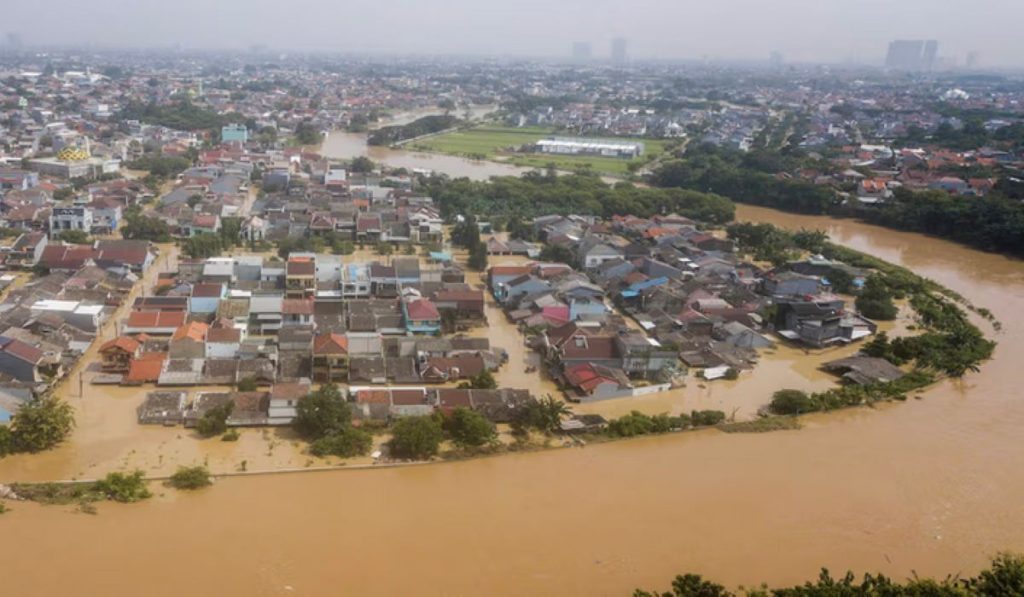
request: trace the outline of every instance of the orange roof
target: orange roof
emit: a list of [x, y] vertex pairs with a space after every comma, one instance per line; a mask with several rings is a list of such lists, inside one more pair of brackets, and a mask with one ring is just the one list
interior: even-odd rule
[[197, 342], [204, 342], [209, 328], [207, 324], [199, 322], [191, 322], [179, 327], [174, 333], [172, 337], [173, 341], [181, 340], [187, 338]]
[[105, 343], [99, 350], [102, 353], [115, 348], [122, 350], [129, 353], [135, 353], [141, 345], [139, 341], [127, 336], [120, 336]]
[[187, 314], [183, 311], [134, 311], [129, 316], [127, 323], [127, 327], [140, 328], [163, 328], [172, 327], [176, 328], [184, 324]]
[[530, 273], [533, 269], [534, 265], [524, 265], [520, 266], [493, 266], [489, 269], [490, 275], [522, 275]]
[[348, 344], [347, 339], [344, 335], [333, 333], [319, 335], [314, 338], [313, 354], [347, 354], [348, 350]]
[[167, 353], [157, 352], [145, 353], [138, 358], [132, 361], [128, 372], [124, 379], [125, 381], [138, 383], [155, 382], [159, 379], [164, 360], [167, 358]]

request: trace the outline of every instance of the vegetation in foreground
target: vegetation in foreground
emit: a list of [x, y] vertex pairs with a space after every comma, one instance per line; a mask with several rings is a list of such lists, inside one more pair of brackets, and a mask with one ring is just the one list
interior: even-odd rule
[[171, 487], [181, 490], [194, 490], [206, 487], [211, 485], [212, 481], [210, 473], [206, 466], [201, 466], [183, 467], [179, 467], [175, 473], [169, 478], [168, 483]]
[[822, 569], [818, 579], [797, 586], [780, 588], [759, 588], [735, 593], [716, 583], [703, 579], [700, 575], [690, 574], [679, 575], [673, 580], [671, 589], [664, 591], [647, 591], [638, 589], [633, 593], [633, 597], [735, 597], [740, 594], [749, 597], [993, 597], [1018, 597], [1024, 594], [1024, 557], [1012, 554], [1002, 554], [993, 558], [989, 567], [972, 577], [964, 578], [953, 576], [941, 580], [914, 578], [901, 582], [880, 574], [865, 574], [859, 581], [852, 572], [847, 572], [842, 578], [833, 577], [827, 569]]
[[85, 505], [101, 501], [112, 501], [126, 503], [141, 501], [153, 496], [148, 488], [142, 470], [137, 470], [130, 473], [120, 472], [110, 473], [103, 478], [92, 482], [11, 484], [11, 488], [20, 498], [48, 505], [61, 505], [74, 504]]
[[34, 453], [50, 449], [61, 443], [70, 433], [74, 426], [74, 414], [71, 405], [51, 395], [27, 402], [16, 412], [9, 427], [0, 426], [0, 457], [10, 454], [22, 452]]

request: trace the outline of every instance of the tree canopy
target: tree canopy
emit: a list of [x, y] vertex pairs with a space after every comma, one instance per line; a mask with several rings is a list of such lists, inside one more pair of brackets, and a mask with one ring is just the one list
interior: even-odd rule
[[439, 418], [434, 416], [403, 417], [392, 426], [392, 437], [389, 443], [390, 452], [393, 457], [412, 460], [427, 460], [437, 454], [441, 443], [444, 438], [444, 432]]
[[325, 384], [319, 389], [311, 393], [299, 401], [296, 408], [297, 413], [294, 423], [294, 428], [304, 437], [311, 440], [316, 440], [331, 434], [343, 431], [351, 424], [351, 408], [336, 385], [332, 384]]

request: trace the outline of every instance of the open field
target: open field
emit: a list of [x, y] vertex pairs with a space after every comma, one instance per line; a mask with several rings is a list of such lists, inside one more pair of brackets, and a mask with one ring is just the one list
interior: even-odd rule
[[529, 127], [518, 128], [493, 125], [485, 125], [475, 128], [453, 132], [418, 141], [407, 148], [415, 150], [440, 153], [475, 159], [507, 162], [518, 166], [544, 168], [551, 164], [562, 170], [573, 170], [580, 167], [588, 166], [598, 173], [621, 176], [627, 173], [630, 162], [644, 162], [649, 159], [656, 158], [664, 152], [667, 141], [655, 139], [636, 139], [645, 143], [645, 155], [643, 160], [625, 160], [616, 158], [593, 156], [577, 156], [519, 153], [515, 151], [521, 145], [532, 143], [557, 133], [553, 128]]

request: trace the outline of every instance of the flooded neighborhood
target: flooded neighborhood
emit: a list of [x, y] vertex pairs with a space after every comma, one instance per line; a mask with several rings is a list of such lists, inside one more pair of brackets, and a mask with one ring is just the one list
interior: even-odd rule
[[885, 574], [898, 583], [934, 578], [980, 596], [967, 582], [1002, 554], [1024, 553], [1024, 416], [1017, 357], [1024, 349], [1024, 269], [1018, 228], [1024, 221], [1024, 91], [1015, 75], [973, 72], [943, 63], [935, 40], [892, 41], [885, 69], [788, 63], [774, 50], [768, 65], [634, 61], [623, 38], [610, 39], [608, 60], [592, 58], [588, 41], [573, 42], [571, 60], [368, 58], [277, 52], [254, 46], [247, 52], [26, 51], [10, 34], [0, 44], [0, 564], [4, 594], [449, 595], [638, 595], [690, 572], [723, 585], [721, 594], [813, 582], [821, 571]]

